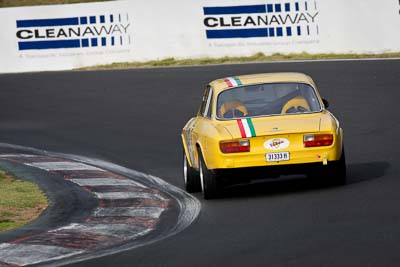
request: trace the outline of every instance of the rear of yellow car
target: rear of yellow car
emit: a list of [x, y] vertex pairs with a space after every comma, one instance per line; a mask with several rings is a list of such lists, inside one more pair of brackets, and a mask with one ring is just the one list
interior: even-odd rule
[[[207, 148], [199, 151], [200, 172], [202, 188], [205, 198], [213, 198], [218, 196], [218, 191], [225, 185], [251, 181], [257, 179], [274, 178], [282, 175], [303, 174], [316, 181], [340, 186], [346, 182], [346, 174], [345, 157], [343, 147], [343, 131], [336, 123], [336, 119], [329, 113], [324, 111], [320, 114], [315, 114], [311, 117], [301, 119], [302, 124], [297, 127], [296, 123], [279, 126], [286, 120], [273, 118], [276, 122], [267, 121], [261, 118], [251, 119], [247, 118], [240, 121], [219, 122], [232, 134], [232, 139], [215, 140], [209, 141]], [[242, 136], [240, 128], [242, 123], [246, 127], [246, 123], [250, 123], [250, 135]], [[331, 127], [320, 128], [324, 119], [332, 122], [330, 123], [324, 122]]]
[[[210, 169], [218, 169], [273, 166], [294, 164], [315, 163], [320, 163], [327, 166], [328, 162], [339, 160], [342, 152], [342, 131], [338, 126], [336, 121], [332, 115], [326, 111], [324, 112], [310, 115], [298, 115], [290, 117], [250, 118], [218, 122], [231, 133], [232, 138], [228, 140], [220, 140], [219, 144], [214, 143], [214, 149], [205, 154], [207, 165]], [[250, 129], [249, 133], [246, 133], [246, 128]], [[322, 124], [326, 128], [321, 129]]]

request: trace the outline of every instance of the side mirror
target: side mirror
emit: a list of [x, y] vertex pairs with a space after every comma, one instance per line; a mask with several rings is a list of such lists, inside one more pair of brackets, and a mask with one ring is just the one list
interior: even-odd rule
[[329, 107], [329, 103], [326, 99], [322, 99], [323, 103], [326, 109], [327, 108]]

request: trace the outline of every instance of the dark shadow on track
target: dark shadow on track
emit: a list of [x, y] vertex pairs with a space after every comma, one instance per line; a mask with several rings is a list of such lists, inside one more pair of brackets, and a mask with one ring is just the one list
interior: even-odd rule
[[[286, 176], [286, 177], [278, 179], [261, 180], [246, 184], [230, 186], [226, 187], [221, 195], [221, 198], [260, 197], [271, 196], [301, 192], [314, 191], [322, 189], [336, 188], [326, 184], [322, 181], [320, 182], [316, 182], [306, 178], [305, 176]], [[390, 166], [389, 162], [371, 162], [367, 163], [351, 164], [347, 165], [347, 185], [355, 184], [383, 177]]]
[[363, 182], [369, 180], [376, 179], [385, 176], [386, 173], [390, 166], [391, 165], [387, 162], [371, 162], [367, 163], [353, 164], [347, 166], [348, 184], [353, 184]]

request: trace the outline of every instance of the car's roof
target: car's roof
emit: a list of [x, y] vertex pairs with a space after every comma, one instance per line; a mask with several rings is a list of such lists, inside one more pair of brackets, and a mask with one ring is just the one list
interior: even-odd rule
[[221, 91], [235, 87], [246, 85], [265, 83], [282, 83], [286, 82], [293, 83], [304, 83], [309, 84], [315, 87], [315, 85], [311, 77], [302, 73], [288, 72], [283, 72], [279, 73], [266, 73], [245, 75], [235, 76], [218, 79], [211, 82], [210, 86], [214, 89], [215, 93], [219, 93]]

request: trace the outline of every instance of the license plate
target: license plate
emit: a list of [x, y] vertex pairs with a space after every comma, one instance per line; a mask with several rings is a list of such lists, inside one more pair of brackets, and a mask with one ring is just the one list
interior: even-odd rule
[[277, 152], [273, 153], [267, 153], [266, 156], [266, 161], [269, 162], [273, 162], [286, 161], [290, 160], [290, 153], [288, 152]]

